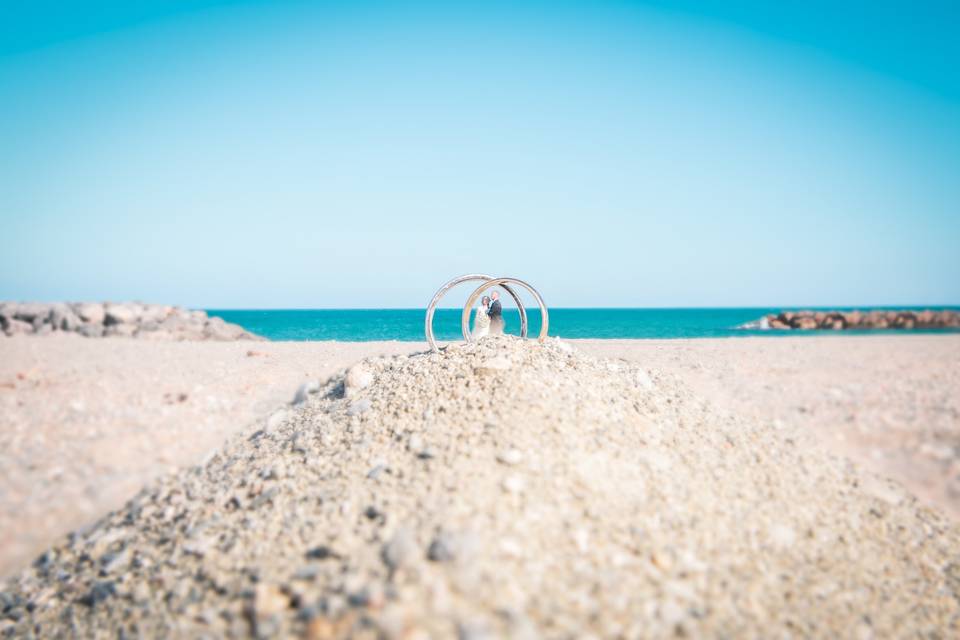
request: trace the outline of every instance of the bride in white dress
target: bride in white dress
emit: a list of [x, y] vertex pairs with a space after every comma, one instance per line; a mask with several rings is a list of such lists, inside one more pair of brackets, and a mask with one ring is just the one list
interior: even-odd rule
[[472, 336], [475, 338], [481, 338], [489, 334], [490, 324], [490, 318], [488, 314], [488, 310], [490, 303], [490, 297], [484, 296], [481, 301], [481, 305], [475, 309]]

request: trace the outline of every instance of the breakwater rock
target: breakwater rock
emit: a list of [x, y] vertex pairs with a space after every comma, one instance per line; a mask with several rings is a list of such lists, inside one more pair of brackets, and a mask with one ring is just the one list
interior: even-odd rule
[[803, 330], [824, 329], [834, 330], [855, 329], [929, 329], [960, 328], [960, 312], [953, 310], [871, 310], [869, 311], [785, 311], [778, 314], [769, 314], [757, 321], [746, 324], [741, 328], [752, 329], [799, 329]]
[[116, 336], [160, 340], [263, 340], [238, 325], [225, 322], [221, 318], [208, 316], [204, 311], [165, 305], [134, 303], [32, 303], [1, 302], [0, 307], [0, 334], [10, 336], [21, 334], [46, 335], [56, 332], [72, 332], [88, 337], [109, 337]]

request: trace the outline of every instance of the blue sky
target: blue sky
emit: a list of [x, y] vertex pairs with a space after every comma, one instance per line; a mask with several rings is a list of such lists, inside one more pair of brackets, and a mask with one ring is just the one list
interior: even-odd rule
[[528, 278], [554, 306], [778, 306], [960, 303], [960, 40], [960, 4], [943, 2], [780, 2], [323, 3], [277, 2], [19, 3], [0, 23], [0, 299], [137, 299], [209, 307], [412, 307], [425, 305], [436, 286], [455, 274], [477, 271]]

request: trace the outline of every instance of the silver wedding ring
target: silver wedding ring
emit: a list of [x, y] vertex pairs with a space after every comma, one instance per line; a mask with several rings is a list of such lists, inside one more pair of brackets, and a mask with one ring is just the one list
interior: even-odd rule
[[428, 343], [433, 351], [440, 351], [433, 333], [432, 324], [435, 311], [440, 300], [450, 289], [464, 282], [475, 281], [482, 281], [478, 288], [474, 290], [464, 307], [461, 326], [464, 339], [469, 343], [472, 339], [469, 324], [470, 312], [477, 299], [485, 291], [495, 286], [501, 286], [514, 300], [520, 315], [521, 327], [520, 334], [524, 339], [527, 335], [528, 324], [526, 310], [519, 296], [510, 285], [516, 285], [524, 288], [532, 294], [538, 303], [541, 313], [542, 323], [538, 341], [542, 342], [547, 335], [548, 327], [548, 312], [545, 304], [539, 293], [530, 284], [518, 279], [507, 277], [495, 278], [491, 276], [482, 274], [468, 274], [451, 279], [436, 292], [427, 308], [425, 320], [425, 335]]

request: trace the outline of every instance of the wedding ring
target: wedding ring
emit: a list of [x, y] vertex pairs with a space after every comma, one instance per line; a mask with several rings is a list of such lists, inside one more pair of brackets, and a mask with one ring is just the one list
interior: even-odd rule
[[[425, 319], [425, 336], [433, 352], [440, 350], [433, 335], [432, 324], [434, 315], [437, 305], [442, 297], [452, 288], [464, 282], [480, 280], [486, 282], [495, 280], [492, 276], [481, 274], [468, 274], [451, 279], [440, 288], [433, 297], [428, 306]], [[521, 337], [527, 337], [527, 317], [525, 308], [518, 294], [508, 285], [501, 285], [514, 300], [519, 311], [521, 323]], [[465, 328], [464, 337], [469, 333]], [[545, 306], [540, 308], [545, 311]], [[529, 289], [529, 285], [525, 285]], [[538, 299], [538, 295], [534, 294]]]
[[[469, 329], [470, 313], [477, 299], [487, 290], [496, 286], [500, 286], [509, 291], [517, 302], [518, 308], [522, 308], [517, 296], [507, 287], [510, 283], [524, 288], [532, 294], [538, 303], [541, 312], [542, 322], [538, 341], [543, 342], [547, 336], [549, 320], [547, 307], [539, 293], [529, 284], [519, 279], [508, 277], [502, 277], [483, 282], [469, 297], [463, 309], [462, 318], [462, 331], [464, 338], [468, 343], [473, 340]], [[522, 337], [526, 337], [526, 328], [525, 313], [521, 311], [523, 323]]]

